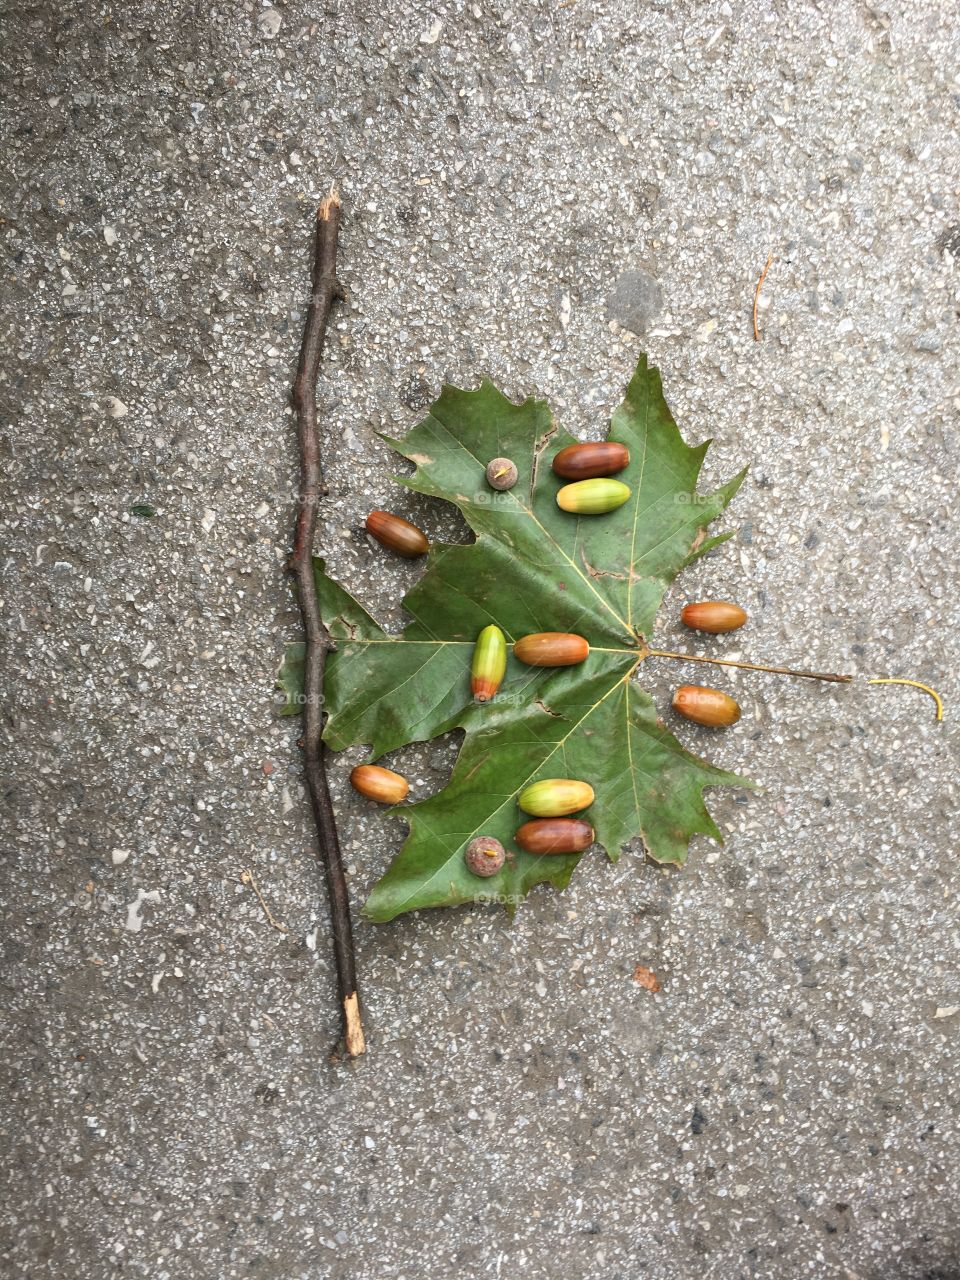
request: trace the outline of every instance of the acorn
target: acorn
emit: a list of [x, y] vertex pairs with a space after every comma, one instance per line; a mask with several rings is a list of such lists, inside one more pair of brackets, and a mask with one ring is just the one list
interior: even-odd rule
[[368, 515], [365, 524], [367, 532], [385, 547], [407, 558], [416, 558], [426, 553], [430, 547], [427, 536], [416, 526], [401, 517], [387, 511], [375, 510]]
[[515, 833], [515, 840], [522, 850], [535, 854], [565, 854], [581, 852], [594, 843], [595, 835], [593, 827], [585, 820], [566, 818], [541, 818], [524, 823]]
[[516, 658], [529, 666], [556, 667], [575, 665], [585, 660], [589, 653], [589, 644], [583, 637], [575, 634], [555, 632], [529, 633], [514, 644], [513, 651]]
[[631, 495], [631, 489], [622, 482], [606, 478], [592, 478], [565, 485], [558, 492], [556, 496], [557, 505], [563, 510], [579, 515], [596, 515], [608, 513], [618, 508], [628, 501]]
[[480, 633], [476, 642], [471, 667], [471, 691], [476, 701], [483, 703], [488, 702], [496, 693], [504, 677], [507, 662], [506, 643], [503, 631], [495, 625], [488, 625]]
[[383, 804], [394, 804], [402, 802], [408, 794], [409, 784], [403, 776], [383, 767], [375, 765], [361, 765], [354, 768], [350, 775], [350, 783], [362, 795]]
[[722, 634], [738, 629], [746, 623], [748, 615], [739, 605], [725, 601], [705, 601], [685, 604], [681, 612], [681, 622], [690, 629], [716, 634]]
[[574, 481], [610, 476], [622, 470], [629, 465], [630, 457], [627, 447], [612, 441], [571, 444], [562, 449], [553, 457], [552, 469], [558, 476]]
[[594, 790], [588, 783], [570, 779], [541, 779], [525, 788], [520, 794], [517, 802], [520, 809], [533, 816], [543, 818], [564, 816], [581, 811], [593, 803], [595, 796]]
[[505, 849], [500, 841], [492, 837], [481, 836], [474, 839], [467, 845], [464, 855], [466, 866], [472, 874], [483, 877], [495, 875], [503, 867], [505, 859]]
[[741, 708], [734, 698], [718, 690], [708, 687], [685, 685], [677, 689], [672, 700], [673, 707], [678, 713], [691, 720], [708, 727], [727, 727], [736, 723], [741, 715]]
[[491, 488], [498, 491], [505, 491], [510, 489], [517, 483], [518, 475], [517, 467], [509, 458], [497, 457], [489, 462], [485, 470], [486, 479]]

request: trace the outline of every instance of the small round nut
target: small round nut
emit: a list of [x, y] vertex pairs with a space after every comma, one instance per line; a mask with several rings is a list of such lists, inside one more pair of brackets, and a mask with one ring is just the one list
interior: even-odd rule
[[472, 840], [465, 850], [465, 863], [470, 872], [477, 876], [488, 877], [496, 874], [503, 867], [505, 859], [505, 848], [496, 838], [481, 836]]
[[510, 459], [503, 457], [497, 457], [488, 463], [485, 474], [488, 483], [494, 490], [501, 491], [509, 490], [516, 484], [518, 477], [517, 467]]

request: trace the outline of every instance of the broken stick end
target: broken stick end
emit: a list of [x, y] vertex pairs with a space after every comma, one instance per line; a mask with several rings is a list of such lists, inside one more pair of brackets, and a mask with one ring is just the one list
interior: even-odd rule
[[351, 1057], [357, 1057], [363, 1055], [366, 1050], [365, 1037], [360, 1016], [358, 994], [354, 991], [343, 999], [344, 1026], [344, 1043], [347, 1054]]

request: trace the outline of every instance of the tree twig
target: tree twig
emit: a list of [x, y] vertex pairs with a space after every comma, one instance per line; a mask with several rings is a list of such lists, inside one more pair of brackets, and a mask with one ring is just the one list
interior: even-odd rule
[[758, 322], [758, 311], [759, 303], [762, 287], [773, 261], [773, 257], [771, 253], [768, 257], [765, 265], [757, 283], [754, 296], [752, 313], [753, 335], [755, 341], [760, 341], [760, 332]]
[[296, 581], [305, 637], [302, 747], [305, 777], [318, 835], [319, 854], [325, 869], [342, 1015], [343, 1045], [351, 1058], [366, 1052], [357, 986], [349, 899], [326, 774], [322, 740], [324, 671], [326, 656], [333, 645], [321, 617], [315, 588], [312, 555], [322, 481], [316, 405], [316, 385], [324, 339], [332, 304], [344, 295], [335, 274], [340, 214], [340, 198], [334, 190], [318, 207], [312, 284], [292, 401], [296, 412], [300, 460], [300, 483], [293, 552], [288, 566]]
[[683, 662], [698, 662], [797, 677], [840, 683], [850, 683], [854, 677], [849, 675], [821, 673], [812, 671], [751, 663], [705, 656], [648, 649], [643, 657], [660, 657]]

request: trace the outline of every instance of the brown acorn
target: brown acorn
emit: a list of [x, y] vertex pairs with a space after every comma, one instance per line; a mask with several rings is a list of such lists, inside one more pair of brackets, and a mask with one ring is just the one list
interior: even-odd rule
[[401, 517], [383, 510], [375, 510], [368, 515], [365, 524], [367, 532], [385, 547], [407, 558], [415, 558], [426, 553], [429, 548], [429, 542], [425, 534], [416, 526]]
[[491, 488], [498, 491], [506, 491], [510, 489], [517, 483], [518, 475], [518, 470], [515, 464], [509, 458], [497, 457], [489, 462], [485, 470], [486, 479]]
[[589, 643], [582, 637], [575, 634], [555, 632], [529, 633], [514, 644], [513, 651], [516, 658], [529, 666], [556, 667], [575, 665], [585, 660], [589, 653]]
[[409, 784], [403, 776], [383, 767], [375, 765], [360, 765], [353, 769], [350, 776], [351, 785], [362, 795], [383, 804], [394, 804], [402, 802], [408, 794]]
[[724, 601], [705, 601], [685, 604], [681, 612], [681, 620], [688, 628], [714, 634], [721, 634], [733, 631], [743, 626], [748, 619], [747, 613], [738, 605]]
[[572, 444], [560, 450], [553, 459], [552, 468], [558, 476], [575, 481], [613, 475], [629, 465], [630, 457], [628, 449], [623, 444], [607, 441]]
[[708, 687], [686, 685], [678, 688], [673, 696], [672, 705], [678, 713], [691, 720], [708, 727], [728, 727], [736, 723], [741, 715], [741, 709], [736, 700], [721, 691]]
[[503, 868], [505, 860], [505, 851], [501, 842], [493, 837], [480, 836], [472, 840], [466, 848], [464, 857], [467, 868], [473, 874], [484, 878], [494, 875]]
[[565, 854], [583, 851], [594, 842], [595, 834], [592, 826], [582, 819], [560, 818], [545, 818], [530, 821], [522, 825], [515, 833], [515, 840], [522, 850], [535, 854]]

